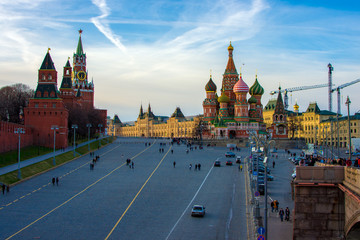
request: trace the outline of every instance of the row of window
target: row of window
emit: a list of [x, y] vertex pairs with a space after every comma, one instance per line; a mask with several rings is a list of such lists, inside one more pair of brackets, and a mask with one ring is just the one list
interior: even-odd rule
[[[47, 112], [44, 111], [43, 114], [45, 117], [47, 114]], [[34, 110], [32, 113], [32, 115], [36, 115], [36, 113]], [[37, 113], [40, 117], [41, 113], [40, 110], [38, 113], [37, 111]], [[54, 112], [54, 115], [57, 116], [58, 112]], [[53, 112], [48, 112], [51, 117], [52, 113]], [[30, 113], [31, 112], [27, 111], [27, 114], [30, 115]], [[63, 113], [61, 110], [60, 115], [63, 115]]]
[[[36, 107], [34, 108], [39, 108], [39, 104], [37, 103], [36, 102], [34, 106]], [[56, 103], [53, 103], [52, 106], [52, 108], [56, 108], [57, 104], [56, 106]], [[47, 108], [47, 104], [45, 104], [44, 103], [43, 108]]]

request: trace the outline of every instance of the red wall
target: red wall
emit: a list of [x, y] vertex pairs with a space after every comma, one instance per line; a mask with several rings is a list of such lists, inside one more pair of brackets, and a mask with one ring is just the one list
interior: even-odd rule
[[33, 145], [33, 133], [32, 129], [23, 125], [8, 122], [2, 121], [0, 121], [0, 152], [7, 152], [9, 151], [18, 149], [19, 134], [15, 134], [14, 132], [17, 128], [21, 128], [25, 130], [25, 134], [21, 134], [21, 141], [20, 143], [21, 147], [24, 147]]

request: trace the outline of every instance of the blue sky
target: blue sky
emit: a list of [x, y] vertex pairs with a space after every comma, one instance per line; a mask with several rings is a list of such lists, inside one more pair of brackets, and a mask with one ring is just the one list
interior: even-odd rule
[[[77, 46], [79, 28], [83, 29], [82, 39], [87, 58], [89, 77], [95, 79], [95, 107], [108, 109], [108, 115], [118, 114], [122, 121], [136, 120], [141, 103], [146, 108], [150, 102], [155, 115], [170, 115], [178, 105], [186, 116], [202, 113], [202, 102], [205, 97], [204, 87], [209, 78], [211, 68], [214, 82], [221, 88], [222, 75], [225, 69], [228, 57], [227, 47], [231, 40], [234, 47], [234, 61], [239, 73], [240, 67], [245, 82], [251, 87], [257, 72], [259, 81], [265, 90], [262, 100], [264, 107], [270, 98], [269, 92], [278, 88], [279, 84], [284, 88], [327, 83], [327, 65], [330, 61], [334, 68], [333, 81], [336, 86], [360, 78], [359, 70], [360, 36], [360, 3], [356, 1], [321, 1], [239, 0], [235, 1], [227, 0], [183, 0], [142, 0], [130, 1], [108, 0], [30, 0], [1, 0], [0, 8], [0, 87], [20, 82], [35, 88], [37, 83], [37, 72], [49, 46], [58, 73], [59, 85], [62, 77], [62, 69], [69, 55], [71, 57]], [[317, 101], [320, 108], [324, 110], [328, 109], [327, 87], [311, 90], [294, 92], [289, 97], [289, 106], [294, 105], [297, 99], [301, 111], [305, 111], [309, 103]], [[359, 84], [342, 89], [341, 110], [346, 114], [345, 100], [348, 94], [352, 102], [351, 109], [352, 114], [360, 110]], [[337, 111], [336, 96], [333, 93], [333, 111]]]

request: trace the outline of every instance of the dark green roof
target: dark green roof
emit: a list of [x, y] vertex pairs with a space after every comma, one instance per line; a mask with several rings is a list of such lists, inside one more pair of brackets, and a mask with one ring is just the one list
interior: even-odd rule
[[[273, 113], [278, 114], [285, 114], [284, 104], [283, 101], [281, 91], [279, 91], [278, 96], [276, 103], [275, 112]], [[281, 88], [278, 89], [281, 90]]]
[[317, 104], [318, 103], [310, 103], [306, 111], [307, 112], [309, 112], [320, 113], [320, 109]]
[[264, 111], [267, 111], [274, 110], [276, 105], [277, 100], [273, 99], [271, 100], [269, 100], [269, 101], [265, 107], [264, 106]]
[[71, 67], [69, 60], [67, 60], [65, 67]]
[[177, 107], [173, 114], [171, 115], [172, 119], [173, 117], [178, 118], [185, 118], [185, 117], [182, 112], [180, 108], [178, 107]]
[[56, 85], [54, 84], [38, 84], [37, 88], [35, 92], [34, 98], [38, 99], [43, 98], [49, 98], [54, 99], [58, 98]]
[[319, 113], [319, 115], [336, 115], [336, 113], [326, 110], [321, 110]]
[[76, 97], [81, 97], [80, 87], [79, 87], [77, 92]]
[[60, 89], [65, 88], [72, 88], [72, 84], [71, 77], [63, 77], [61, 84]]
[[[355, 115], [350, 116], [350, 120], [360, 120], [360, 113], [355, 113]], [[348, 120], [348, 116], [341, 116], [343, 117], [339, 117], [338, 120], [341, 121]], [[331, 116], [331, 118], [321, 121], [324, 122], [336, 121], [336, 118], [332, 118]]]
[[79, 39], [76, 51], [76, 55], [80, 55], [78, 56], [83, 55], [84, 55], [82, 43], [81, 36], [80, 34]]
[[47, 52], [47, 53], [40, 68], [40, 70], [55, 70], [55, 67], [49, 52]]
[[121, 124], [121, 122], [118, 116], [118, 115], [115, 114], [113, 121], [113, 123], [117, 124]]

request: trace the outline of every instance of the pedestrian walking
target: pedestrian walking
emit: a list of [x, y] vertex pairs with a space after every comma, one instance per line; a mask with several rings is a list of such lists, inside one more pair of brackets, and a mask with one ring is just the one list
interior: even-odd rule
[[5, 185], [3, 183], [2, 188], [2, 192], [4, 196], [5, 193]]
[[280, 215], [281, 222], [283, 222], [284, 210], [281, 208], [279, 212], [279, 217]]
[[271, 204], [271, 212], [275, 211], [274, 210], [274, 201], [272, 201]]
[[176, 161], [173, 162], [173, 166], [175, 169], [176, 163]]
[[56, 176], [56, 184], [58, 187], [59, 180], [58, 176], [57, 178]]
[[197, 171], [198, 167], [197, 163], [196, 165], [195, 163], [195, 171]]
[[173, 150], [171, 150], [172, 155], [173, 154]]
[[240, 165], [240, 171], [242, 171], [243, 167], [244, 166]]
[[289, 221], [290, 215], [290, 211], [288, 207], [286, 207], [285, 212], [285, 220], [288, 221]]
[[52, 184], [55, 185], [55, 178], [53, 176], [52, 180]]
[[132, 160], [131, 167], [133, 170], [134, 168], [134, 162]]
[[189, 170], [191, 170], [192, 166], [192, 164], [189, 164]]
[[10, 189], [9, 185], [6, 185], [6, 192], [9, 193]]
[[199, 162], [198, 167], [199, 172], [201, 168], [201, 164]]
[[280, 203], [276, 200], [274, 200], [274, 206], [275, 212], [278, 212], [279, 204]]
[[274, 159], [272, 163], [274, 169], [275, 166], [275, 162]]

